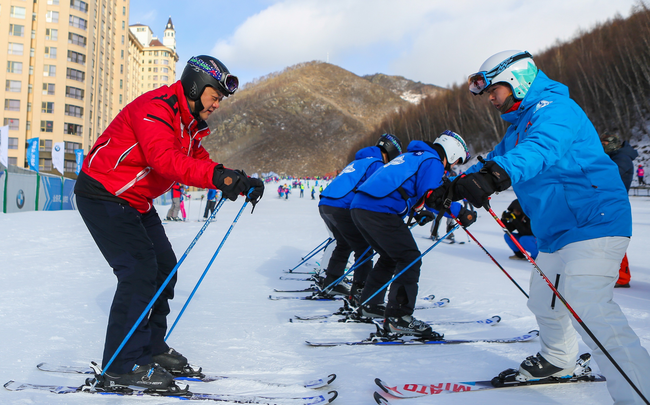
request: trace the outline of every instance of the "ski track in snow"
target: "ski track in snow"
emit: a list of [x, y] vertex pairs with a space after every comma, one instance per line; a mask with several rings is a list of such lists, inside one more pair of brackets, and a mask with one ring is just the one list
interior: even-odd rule
[[[366, 338], [375, 327], [365, 324], [288, 323], [291, 316], [329, 313], [337, 309], [341, 302], [318, 302], [291, 300], [271, 301], [267, 298], [274, 288], [307, 288], [308, 282], [279, 280], [283, 270], [291, 268], [329, 235], [308, 192], [302, 200], [295, 189], [287, 201], [276, 196], [277, 183], [269, 183], [266, 194], [252, 215], [247, 207], [168, 342], [207, 372], [280, 382], [302, 381], [336, 372], [338, 378], [330, 387], [340, 392], [336, 404], [372, 404], [376, 376], [394, 384], [447, 382], [489, 379], [538, 351], [539, 341], [504, 345], [483, 343], [454, 346], [388, 347], [350, 346], [326, 348], [307, 347], [305, 340], [324, 341]], [[0, 245], [2, 249], [0, 280], [0, 379], [48, 384], [81, 385], [84, 376], [39, 372], [35, 366], [44, 361], [56, 364], [87, 365], [90, 360], [100, 361], [108, 311], [115, 288], [115, 279], [76, 211], [34, 212], [0, 215]], [[451, 337], [511, 337], [538, 327], [526, 304], [526, 298], [473, 242], [462, 245], [441, 244], [423, 258], [419, 294], [451, 299], [445, 308], [416, 311], [417, 318], [428, 320], [467, 320], [500, 315], [502, 322], [497, 326], [471, 325], [439, 326], [434, 329]], [[632, 197], [634, 233], [628, 252], [632, 274], [631, 289], [616, 289], [613, 295], [646, 348], [650, 348], [650, 264], [645, 259], [650, 226], [650, 197]], [[406, 400], [405, 405], [462, 403], [499, 404], [612, 404], [604, 383], [529, 387]], [[169, 324], [173, 322], [244, 201], [227, 202], [180, 268]], [[501, 229], [483, 209], [477, 222], [468, 228], [526, 291], [532, 266], [526, 262], [509, 260]], [[226, 380], [212, 383], [190, 383], [190, 389], [197, 392], [282, 395], [315, 394], [301, 387], [269, 387], [258, 383]], [[179, 259], [204, 223], [196, 222], [204, 207], [195, 191], [188, 210], [190, 222], [164, 224]], [[0, 389], [0, 404], [87, 404], [90, 398], [81, 394], [57, 395], [31, 391], [11, 392]], [[176, 404], [176, 399], [93, 396], [91, 402], [99, 404]], [[498, 216], [516, 196], [509, 190], [494, 197], [491, 204]], [[413, 232], [422, 251], [433, 243], [425, 238], [429, 226], [415, 228]], [[457, 241], [469, 240], [462, 230], [455, 232]], [[164, 217], [169, 206], [157, 206], [159, 214]], [[581, 352], [589, 351], [581, 341]], [[319, 255], [309, 265], [321, 260]]]

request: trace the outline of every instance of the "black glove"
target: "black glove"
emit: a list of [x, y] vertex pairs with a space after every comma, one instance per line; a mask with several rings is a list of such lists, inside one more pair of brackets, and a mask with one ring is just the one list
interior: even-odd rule
[[255, 178], [249, 178], [248, 179], [251, 189], [249, 189], [247, 196], [247, 201], [249, 201], [255, 206], [263, 196], [265, 186], [263, 181], [259, 179]]
[[469, 226], [475, 222], [477, 218], [477, 214], [476, 211], [470, 210], [465, 207], [462, 207], [459, 212], [459, 213], [457, 217], [461, 224], [465, 228]]
[[422, 210], [417, 213], [413, 217], [415, 221], [418, 225], [423, 226], [428, 223], [434, 220], [436, 215], [432, 212], [427, 210]]
[[507, 223], [505, 224], [509, 223], [515, 219], [517, 219], [516, 218], [515, 214], [509, 211], [504, 211], [501, 218], [502, 222]]
[[224, 196], [234, 202], [241, 193], [246, 194], [251, 187], [249, 179], [243, 171], [239, 170], [235, 170], [227, 169], [220, 164], [215, 167], [213, 175], [213, 183], [215, 187], [221, 190]]
[[448, 197], [453, 200], [453, 199], [449, 191], [452, 183], [448, 179], [444, 179], [442, 185], [436, 189], [430, 190], [425, 193], [425, 201], [426, 205], [438, 211], [445, 209], [445, 201]]
[[493, 161], [487, 161], [484, 166], [479, 172], [461, 176], [454, 181], [454, 199], [466, 198], [473, 206], [480, 207], [488, 207], [489, 196], [495, 192], [506, 190], [511, 184], [510, 178], [503, 168]]

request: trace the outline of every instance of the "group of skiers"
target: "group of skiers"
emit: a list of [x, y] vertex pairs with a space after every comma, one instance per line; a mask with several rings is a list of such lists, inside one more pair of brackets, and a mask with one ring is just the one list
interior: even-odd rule
[[[571, 374], [578, 353], [577, 328], [608, 381], [609, 392], [616, 404], [637, 404], [650, 395], [650, 357], [612, 297], [614, 284], [632, 232], [630, 203], [615, 165], [603, 151], [596, 131], [583, 111], [569, 96], [567, 87], [552, 80], [539, 70], [528, 51], [503, 51], [487, 59], [478, 72], [468, 78], [469, 89], [474, 95], [484, 94], [511, 126], [491, 153], [456, 179], [444, 180], [445, 171], [470, 159], [468, 148], [461, 136], [448, 129], [432, 141], [412, 140], [404, 150], [397, 136], [385, 133], [374, 146], [360, 150], [356, 158], [323, 192], [318, 211], [337, 238], [337, 251], [328, 267], [326, 283], [341, 273], [345, 252], [354, 251], [358, 260], [373, 251], [380, 255], [374, 265], [355, 270], [354, 288], [361, 289], [360, 300], [366, 315], [384, 317], [387, 331], [436, 338], [436, 332], [412, 316], [420, 271], [420, 253], [404, 218], [420, 226], [445, 216], [457, 219], [464, 228], [476, 221], [476, 211], [454, 201], [465, 199], [475, 207], [489, 207], [489, 195], [512, 187], [530, 221], [539, 252], [535, 261], [574, 309], [576, 317], [563, 307], [550, 307], [555, 294], [538, 274], [531, 274], [529, 307], [536, 316], [540, 332], [541, 350], [521, 363], [519, 373], [529, 379]], [[96, 376], [95, 388], [107, 390], [138, 386], [173, 395], [184, 393], [173, 381], [174, 376], [197, 375], [201, 371], [189, 365], [186, 358], [165, 343], [170, 300], [174, 294], [176, 258], [152, 201], [177, 183], [220, 190], [232, 202], [242, 195], [254, 205], [263, 197], [264, 182], [212, 161], [200, 141], [210, 132], [205, 120], [218, 108], [221, 100], [237, 91], [238, 81], [219, 60], [206, 55], [190, 58], [178, 82], [146, 93], [124, 107], [99, 138], [84, 161], [75, 189], [79, 213], [119, 282], [110, 311], [103, 357], [104, 374]], [[395, 274], [403, 274], [391, 284], [386, 303], [378, 288]], [[163, 283], [167, 283], [149, 311], [144, 312]], [[584, 332], [586, 324], [594, 335]]]
[[[449, 182], [443, 180], [444, 173], [455, 164], [468, 162], [469, 154], [462, 137], [447, 129], [433, 142], [411, 141], [405, 154], [395, 153], [402, 146], [394, 135], [384, 134], [375, 147], [363, 149], [325, 191], [319, 208], [324, 221], [336, 238], [337, 246], [332, 253], [322, 285], [331, 293], [346, 293], [345, 288], [331, 289], [331, 282], [340, 278], [350, 253], [354, 250], [356, 264], [373, 250], [380, 255], [373, 267], [356, 267], [351, 294], [361, 289], [359, 315], [384, 318], [385, 331], [436, 339], [438, 335], [425, 323], [412, 317], [421, 261], [419, 251], [404, 219], [420, 224], [441, 218], [438, 212], [457, 218], [464, 228], [476, 221], [476, 212], [448, 202], [465, 199], [473, 206], [489, 209], [489, 195], [512, 187], [518, 197], [503, 215], [505, 226], [518, 234], [517, 238], [523, 249], [512, 243], [514, 253], [535, 261], [539, 271], [531, 274], [528, 307], [536, 317], [539, 327], [541, 347], [538, 353], [523, 360], [517, 373], [524, 379], [561, 378], [573, 375], [578, 349], [576, 329], [593, 352], [593, 356], [607, 380], [610, 393], [616, 404], [641, 404], [650, 394], [650, 357], [619, 307], [613, 300], [613, 292], [632, 232], [631, 209], [625, 186], [613, 161], [604, 151], [597, 132], [584, 112], [569, 96], [567, 87], [550, 79], [538, 69], [531, 55], [524, 51], [504, 51], [491, 56], [468, 80], [469, 90], [476, 95], [484, 94], [510, 125], [503, 138], [486, 157]], [[400, 276], [391, 283], [385, 306], [382, 287], [394, 275]], [[555, 306], [556, 301], [566, 303], [566, 307]]]

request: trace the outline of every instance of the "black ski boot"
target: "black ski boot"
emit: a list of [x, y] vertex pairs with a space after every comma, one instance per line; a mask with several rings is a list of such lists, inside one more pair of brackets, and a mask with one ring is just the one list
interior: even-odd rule
[[400, 317], [387, 317], [384, 321], [384, 328], [385, 332], [406, 335], [411, 335], [428, 339], [433, 339], [438, 340], [443, 338], [443, 336], [432, 330], [431, 326], [424, 322], [415, 318], [411, 315], [404, 315]]
[[106, 392], [131, 392], [140, 388], [147, 393], [154, 393], [160, 395], [180, 396], [188, 394], [188, 386], [182, 388], [175, 383], [174, 378], [168, 371], [155, 363], [144, 365], [135, 365], [130, 372], [123, 374], [114, 374], [108, 371], [102, 375], [100, 369], [94, 362], [92, 367], [95, 372], [95, 378], [88, 378], [82, 390], [86, 389], [88, 390], [93, 389]]
[[152, 356], [152, 360], [165, 369], [174, 376], [181, 377], [201, 377], [205, 376], [201, 372], [202, 369], [188, 364], [188, 360], [181, 354], [172, 348], [169, 349], [169, 350], [158, 355]]
[[550, 363], [538, 352], [536, 355], [527, 357], [521, 364], [519, 368], [519, 374], [529, 380], [536, 379], [541, 379], [551, 377], [563, 378], [572, 376], [574, 371], [575, 367], [565, 368], [565, 369], [557, 367]]

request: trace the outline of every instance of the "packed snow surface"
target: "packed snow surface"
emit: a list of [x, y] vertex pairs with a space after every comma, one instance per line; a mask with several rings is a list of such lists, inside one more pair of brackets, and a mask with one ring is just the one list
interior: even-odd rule
[[[480, 343], [459, 345], [410, 347], [346, 346], [327, 348], [308, 347], [304, 340], [321, 341], [365, 339], [375, 327], [366, 324], [288, 323], [292, 316], [322, 314], [338, 310], [339, 302], [269, 301], [274, 288], [306, 288], [310, 282], [279, 280], [328, 235], [317, 209], [317, 200], [311, 200], [308, 191], [303, 199], [295, 189], [286, 201], [277, 197], [277, 183], [269, 183], [266, 193], [252, 215], [248, 205], [167, 342], [206, 372], [279, 382], [302, 381], [335, 373], [339, 376], [330, 388], [340, 391], [336, 404], [372, 404], [376, 376], [391, 384], [453, 382], [490, 379], [504, 369], [517, 366], [525, 357], [537, 353], [539, 341], [509, 344]], [[2, 251], [0, 269], [0, 379], [59, 385], [81, 385], [83, 376], [40, 372], [34, 367], [41, 362], [71, 365], [87, 365], [91, 360], [100, 361], [107, 317], [117, 280], [97, 248], [76, 211], [0, 214], [0, 244]], [[419, 296], [433, 295], [451, 300], [445, 308], [415, 311], [418, 319], [446, 321], [479, 319], [499, 315], [503, 320], [496, 326], [471, 325], [434, 327], [449, 338], [510, 338], [537, 328], [536, 321], [526, 306], [526, 298], [473, 241], [465, 244], [440, 244], [423, 259]], [[416, 405], [423, 404], [612, 404], [604, 382], [582, 384], [538, 386], [452, 394], [405, 400], [391, 399], [392, 404]], [[650, 232], [650, 197], [631, 197], [635, 232], [628, 250], [632, 278], [630, 289], [616, 289], [613, 295], [646, 348], [650, 348], [650, 263], [646, 257]], [[244, 202], [226, 202], [179, 269], [179, 277], [169, 323], [175, 319]], [[0, 404], [170, 404], [178, 401], [170, 398], [134, 398], [78, 394], [58, 395], [33, 391], [11, 392], [0, 389]], [[477, 223], [468, 228], [525, 291], [533, 267], [526, 262], [507, 259], [512, 253], [503, 241], [503, 232], [490, 215], [481, 209]], [[191, 383], [190, 390], [198, 392], [284, 395], [291, 396], [316, 393], [301, 387], [269, 387], [259, 383], [228, 380], [209, 383]], [[200, 230], [204, 204], [194, 192], [186, 222], [173, 222], [164, 225], [179, 259]], [[493, 197], [492, 207], [499, 216], [515, 197], [511, 191]], [[413, 233], [422, 251], [431, 245], [428, 226], [414, 228]], [[319, 264], [320, 254], [300, 269], [310, 270]], [[457, 241], [469, 241], [462, 229], [455, 234]], [[156, 206], [162, 218], [169, 206]], [[581, 342], [582, 353], [589, 349]]]

